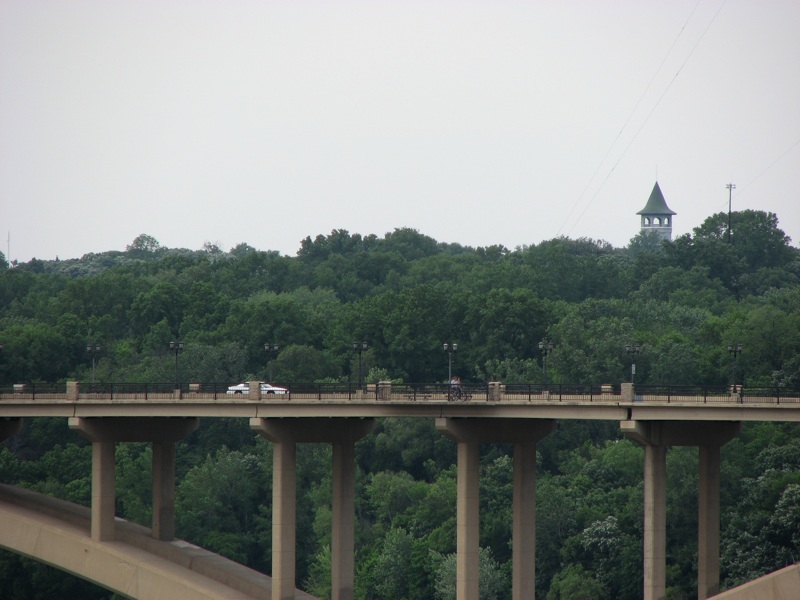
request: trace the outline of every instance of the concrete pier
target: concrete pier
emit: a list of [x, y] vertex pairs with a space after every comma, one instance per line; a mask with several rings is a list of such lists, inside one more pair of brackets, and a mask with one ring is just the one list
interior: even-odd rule
[[621, 421], [620, 426], [625, 435], [643, 445], [645, 450], [644, 483], [644, 600], [664, 600], [666, 596], [666, 451], [669, 446], [698, 446], [700, 454], [699, 467], [698, 589], [698, 600], [703, 600], [718, 593], [720, 577], [719, 569], [720, 523], [719, 491], [720, 481], [720, 448], [739, 433], [742, 425], [738, 422], [658, 421], [630, 421]]
[[153, 511], [152, 534], [155, 539], [168, 541], [174, 538], [175, 526], [175, 443], [188, 435], [199, 426], [199, 418], [185, 418], [131, 417], [87, 418], [71, 417], [68, 422], [70, 428], [77, 431], [92, 442], [92, 514], [91, 537], [97, 541], [113, 541], [115, 537], [115, 451], [117, 442], [153, 442]]
[[549, 419], [494, 419], [480, 418], [458, 419], [436, 418], [436, 428], [457, 443], [458, 456], [457, 475], [457, 600], [479, 600], [479, 443], [496, 443], [509, 442], [514, 444], [514, 464], [512, 590], [512, 600], [533, 600], [535, 596], [535, 543], [536, 443], [555, 429], [556, 421]]
[[296, 554], [296, 443], [329, 443], [333, 446], [332, 567], [332, 600], [352, 600], [354, 595], [354, 554], [355, 442], [374, 429], [375, 419], [345, 418], [290, 418], [278, 419], [250, 418], [250, 427], [274, 444], [273, 463], [273, 539], [272, 600], [295, 600]]

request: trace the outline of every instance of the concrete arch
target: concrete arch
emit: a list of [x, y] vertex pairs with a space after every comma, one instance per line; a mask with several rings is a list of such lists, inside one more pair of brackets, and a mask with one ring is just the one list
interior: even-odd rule
[[[89, 534], [90, 509], [12, 486], [0, 485], [0, 546], [68, 572], [135, 600], [252, 600], [270, 598], [272, 586], [270, 577], [188, 543], [178, 540], [167, 542], [152, 539], [149, 529], [117, 519], [117, 540], [108, 542], [94, 541]], [[295, 600], [316, 600], [307, 593], [297, 590]]]

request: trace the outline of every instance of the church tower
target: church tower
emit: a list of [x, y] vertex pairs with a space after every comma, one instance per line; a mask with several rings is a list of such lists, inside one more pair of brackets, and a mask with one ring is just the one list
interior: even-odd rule
[[672, 233], [672, 216], [677, 214], [668, 207], [659, 186], [656, 182], [645, 207], [637, 213], [641, 218], [641, 233], [653, 231], [658, 233], [663, 240], [671, 241]]

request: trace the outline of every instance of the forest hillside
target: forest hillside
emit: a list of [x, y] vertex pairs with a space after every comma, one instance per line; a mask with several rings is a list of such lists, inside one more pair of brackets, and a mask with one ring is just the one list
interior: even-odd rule
[[[620, 249], [599, 240], [558, 238], [515, 249], [444, 244], [410, 229], [397, 229], [380, 237], [339, 230], [303, 240], [295, 257], [239, 244], [227, 252], [209, 243], [199, 250], [167, 248], [143, 233], [123, 251], [100, 252], [76, 259], [9, 264], [0, 252], [0, 388], [24, 381], [172, 382], [177, 374], [170, 342], [181, 341], [180, 382], [233, 383], [272, 376], [272, 383], [355, 381], [361, 359], [367, 381], [445, 382], [449, 363], [442, 343], [458, 343], [452, 366], [465, 382], [597, 384], [629, 381], [631, 364], [625, 345], [638, 344], [637, 384], [739, 385], [800, 390], [800, 251], [780, 228], [776, 214], [749, 210], [732, 213], [734, 228], [728, 236], [728, 214], [718, 213], [670, 243], [641, 233]], [[640, 598], [642, 585], [642, 449], [621, 436], [616, 423], [572, 420], [538, 444], [537, 597], [549, 600]], [[362, 600], [449, 600], [454, 597], [455, 505], [455, 447], [426, 420], [385, 419], [357, 447], [357, 599]], [[271, 447], [236, 419], [208, 419], [178, 447], [177, 536], [267, 573], [271, 570]], [[800, 560], [800, 435], [793, 423], [745, 424], [742, 434], [723, 448], [722, 501], [722, 581], [724, 589]], [[0, 446], [0, 480], [89, 506], [91, 448], [59, 419], [29, 419], [21, 432]], [[299, 448], [297, 584], [323, 599], [330, 592], [330, 448], [306, 444]], [[511, 458], [508, 446], [486, 444], [481, 453], [481, 599], [510, 598]], [[696, 598], [697, 449], [672, 447], [668, 454], [668, 599]], [[12, 600], [110, 598], [110, 593], [6, 552], [0, 552], [0, 598]], [[141, 523], [150, 523], [150, 448], [145, 443], [117, 445], [117, 515]], [[539, 342], [552, 343], [545, 376]], [[741, 345], [734, 368], [728, 345]], [[353, 341], [368, 342], [360, 357], [353, 349]], [[265, 353], [268, 341], [279, 350]]]

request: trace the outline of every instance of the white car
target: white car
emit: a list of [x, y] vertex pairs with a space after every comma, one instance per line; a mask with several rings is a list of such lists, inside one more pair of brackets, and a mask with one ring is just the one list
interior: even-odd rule
[[[270, 394], [285, 394], [289, 392], [286, 388], [274, 386], [266, 382], [261, 382], [261, 395]], [[228, 387], [227, 394], [245, 394], [249, 393], [249, 382], [243, 382], [236, 385]]]

